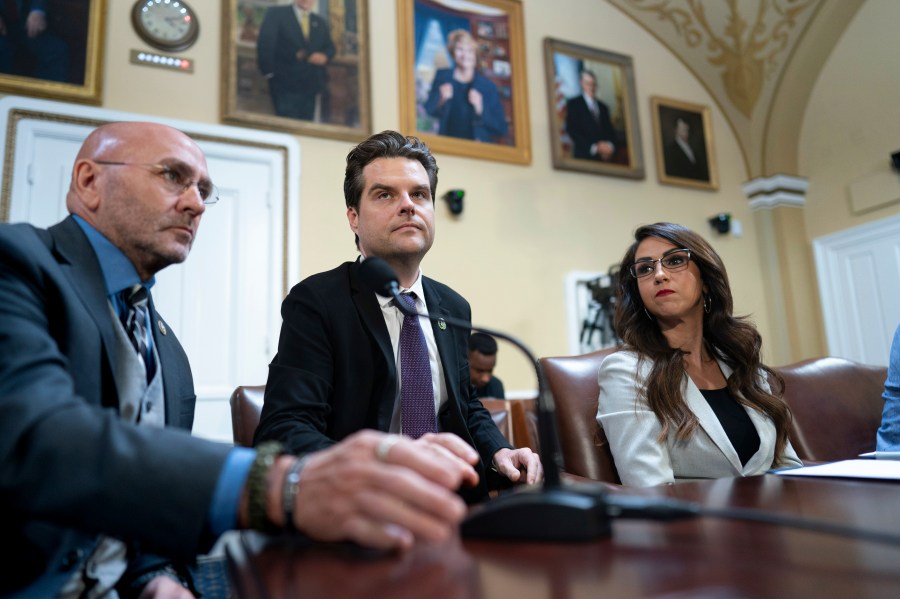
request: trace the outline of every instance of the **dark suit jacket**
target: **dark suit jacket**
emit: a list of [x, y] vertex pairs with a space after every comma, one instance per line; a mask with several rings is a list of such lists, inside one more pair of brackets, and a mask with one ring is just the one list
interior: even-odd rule
[[[471, 87], [482, 94], [483, 113], [477, 117], [467, 95], [461, 96], [455, 93], [452, 99], [441, 106], [439, 88], [446, 83], [453, 83], [453, 69], [439, 69], [435, 75], [425, 107], [427, 113], [439, 119], [438, 134], [471, 139], [482, 142], [495, 143], [505, 136], [508, 129], [506, 117], [497, 87], [492, 81], [480, 73], [476, 72], [471, 83]], [[462, 106], [461, 112], [468, 114], [467, 122], [453, 126], [449, 125], [452, 106]]]
[[[118, 419], [118, 399], [114, 377], [114, 331], [101, 270], [89, 241], [71, 217], [45, 231], [26, 225], [0, 225], [0, 514], [0, 544], [6, 557], [0, 572], [0, 596], [17, 591], [26, 597], [52, 597], [92, 552], [99, 532], [130, 541], [132, 550], [151, 549], [188, 561], [202, 550], [208, 511], [218, 476], [229, 448], [190, 437], [195, 401], [192, 379], [186, 355], [169, 327], [165, 336], [155, 323], [152, 328], [163, 374], [167, 425], [182, 431], [133, 426]], [[156, 558], [142, 552], [132, 566], [140, 569]], [[152, 322], [162, 322], [151, 305]]]
[[327, 55], [330, 61], [336, 52], [327, 23], [323, 18], [315, 14], [310, 14], [310, 33], [308, 39], [304, 36], [292, 4], [284, 6], [272, 6], [267, 9], [260, 27], [257, 45], [257, 56], [259, 69], [264, 75], [273, 74], [272, 84], [274, 93], [285, 92], [319, 94], [324, 88], [327, 81], [324, 66], [310, 64], [305, 60], [297, 60], [297, 53], [303, 51], [307, 57], [314, 52], [321, 52]]
[[[282, 305], [283, 322], [278, 351], [270, 366], [263, 408], [255, 442], [276, 438], [297, 454], [327, 447], [361, 429], [388, 431], [396, 396], [397, 376], [394, 355], [382, 312], [374, 293], [363, 286], [358, 278], [358, 262], [348, 262], [333, 270], [309, 277], [294, 287]], [[433, 322], [433, 330], [442, 363], [449, 399], [437, 417], [440, 430], [457, 434], [477, 449], [483, 461], [478, 467], [481, 483], [478, 489], [462, 491], [468, 501], [482, 499], [487, 491], [484, 464], [490, 464], [493, 454], [501, 448], [510, 446], [478, 399], [470, 382], [467, 355], [468, 331], [447, 326], [444, 330]], [[461, 296], [448, 287], [428, 278], [423, 278], [423, 288], [430, 315], [470, 320], [470, 306]], [[501, 484], [497, 479], [487, 485]]]
[[666, 176], [693, 179], [701, 181], [709, 181], [709, 172], [706, 154], [704, 150], [696, 144], [692, 144], [691, 148], [694, 152], [695, 162], [692, 162], [682, 148], [673, 140], [664, 148], [664, 164]]
[[567, 100], [566, 111], [566, 130], [573, 143], [573, 157], [578, 159], [601, 160], [600, 155], [591, 155], [590, 146], [599, 141], [607, 141], [616, 143], [616, 133], [612, 125], [608, 108], [602, 101], [595, 99], [598, 107], [598, 118], [595, 119], [583, 96], [578, 96]]

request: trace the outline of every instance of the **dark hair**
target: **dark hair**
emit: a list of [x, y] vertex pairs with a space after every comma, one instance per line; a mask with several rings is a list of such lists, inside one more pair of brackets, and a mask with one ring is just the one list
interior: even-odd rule
[[[344, 184], [345, 203], [348, 208], [352, 207], [358, 211], [361, 197], [365, 184], [363, 173], [364, 168], [378, 158], [406, 158], [419, 161], [423, 166], [429, 178], [432, 202], [436, 194], [438, 166], [435, 159], [425, 143], [413, 136], [405, 136], [398, 132], [389, 129], [370, 137], [353, 148], [347, 156]], [[359, 239], [357, 235], [355, 240], [358, 249]]]
[[363, 170], [369, 164], [378, 158], [405, 158], [420, 161], [429, 177], [432, 199], [434, 199], [436, 191], [438, 167], [436, 161], [425, 143], [413, 136], [405, 136], [395, 131], [387, 130], [371, 136], [352, 149], [347, 156], [344, 184], [344, 191], [346, 206], [358, 209], [365, 183], [363, 179]]
[[475, 351], [488, 356], [496, 354], [498, 350], [497, 342], [494, 338], [487, 334], [475, 332], [471, 334], [468, 340], [468, 351]]
[[[762, 412], [772, 420], [776, 428], [775, 465], [781, 462], [787, 441], [791, 418], [790, 410], [782, 398], [784, 383], [780, 376], [760, 361], [761, 337], [749, 318], [733, 316], [733, 301], [726, 270], [722, 260], [709, 243], [699, 235], [683, 226], [671, 223], [657, 223], [639, 227], [634, 234], [635, 241], [625, 253], [617, 283], [617, 297], [614, 328], [626, 347], [637, 352], [640, 360], [651, 359], [653, 364], [642, 393], [662, 425], [660, 441], [664, 439], [670, 425], [676, 426], [676, 437], [682, 440], [691, 437], [698, 424], [697, 416], [686, 406], [682, 392], [685, 351], [669, 346], [655, 319], [649, 318], [640, 296], [637, 279], [627, 271], [634, 262], [638, 246], [645, 238], [656, 237], [691, 251], [691, 260], [698, 267], [704, 287], [704, 303], [709, 309], [704, 311], [703, 328], [703, 343], [710, 355], [724, 361], [733, 371], [727, 382], [729, 390], [738, 401]], [[760, 369], [774, 382], [773, 392], [766, 391], [760, 379]]]

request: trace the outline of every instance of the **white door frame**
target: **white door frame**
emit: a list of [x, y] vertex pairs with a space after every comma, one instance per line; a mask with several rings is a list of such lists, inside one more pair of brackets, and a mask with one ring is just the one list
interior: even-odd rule
[[900, 215], [896, 215], [817, 238], [813, 243], [820, 294], [829, 355], [841, 357], [868, 364], [886, 366], [893, 334], [900, 320]]

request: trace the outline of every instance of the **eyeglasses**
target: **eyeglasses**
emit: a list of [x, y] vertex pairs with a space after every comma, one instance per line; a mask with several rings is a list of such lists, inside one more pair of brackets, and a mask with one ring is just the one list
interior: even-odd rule
[[660, 263], [663, 268], [671, 273], [685, 269], [690, 261], [691, 257], [691, 251], [684, 248], [677, 248], [668, 251], [660, 258], [656, 260], [645, 258], [637, 261], [629, 267], [629, 271], [633, 277], [640, 279], [647, 277], [656, 272], [656, 262]]
[[167, 190], [174, 195], [181, 195], [192, 186], [196, 185], [202, 201], [205, 205], [211, 205], [217, 203], [219, 199], [219, 193], [217, 187], [210, 181], [201, 179], [195, 180], [190, 177], [187, 167], [178, 165], [170, 165], [151, 163], [139, 163], [112, 161], [93, 160], [98, 164], [114, 166], [133, 166], [151, 169], [162, 181]]

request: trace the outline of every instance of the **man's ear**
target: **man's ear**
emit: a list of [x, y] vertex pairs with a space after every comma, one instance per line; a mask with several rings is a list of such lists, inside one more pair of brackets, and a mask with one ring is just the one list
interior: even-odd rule
[[101, 200], [101, 194], [99, 188], [99, 179], [98, 181], [99, 170], [96, 164], [88, 160], [80, 160], [74, 164], [72, 179], [72, 185], [80, 201], [85, 208], [91, 211], [96, 211]]
[[359, 217], [358, 212], [355, 208], [351, 207], [347, 207], [347, 216], [350, 227], [354, 234], [358, 234], [358, 221]]

